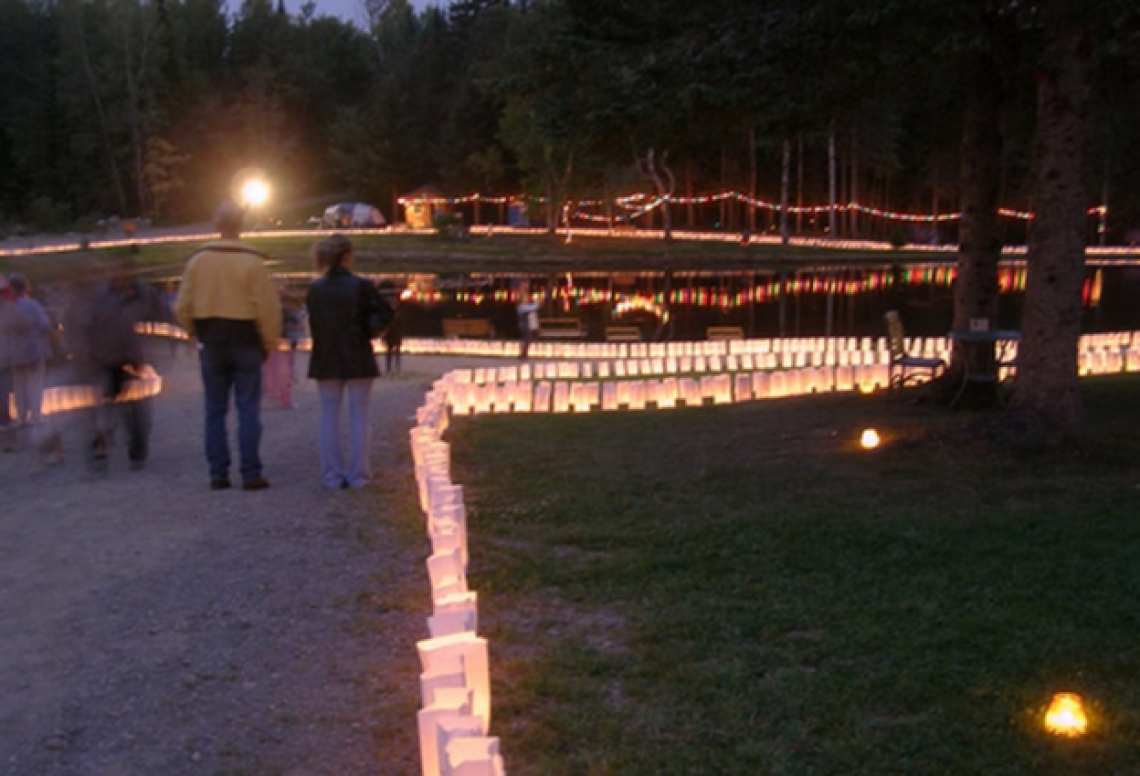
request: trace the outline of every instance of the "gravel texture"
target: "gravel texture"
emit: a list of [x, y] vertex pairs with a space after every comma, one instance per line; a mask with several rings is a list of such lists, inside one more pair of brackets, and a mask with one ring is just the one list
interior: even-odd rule
[[[210, 491], [202, 446], [202, 396], [193, 348], [153, 343], [165, 391], [156, 399], [151, 458], [143, 471], [129, 471], [121, 432], [105, 475], [88, 473], [81, 450], [87, 427], [80, 412], [64, 417], [65, 461], [40, 469], [31, 450], [0, 454], [0, 773], [21, 776], [332, 775], [419, 773], [414, 715], [419, 705], [415, 641], [425, 637], [429, 600], [424, 560], [429, 550], [415, 498], [407, 435], [415, 409], [435, 378], [456, 363], [434, 358], [406, 358], [404, 377], [377, 380], [373, 401], [375, 484], [362, 491], [326, 491], [318, 483], [316, 385], [303, 377], [295, 390], [296, 409], [265, 411], [262, 452], [271, 488], [261, 492]], [[298, 358], [299, 376], [308, 359]]]

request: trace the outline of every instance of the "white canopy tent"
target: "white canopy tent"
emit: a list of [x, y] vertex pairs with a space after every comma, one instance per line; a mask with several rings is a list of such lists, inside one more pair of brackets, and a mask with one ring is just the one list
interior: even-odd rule
[[326, 228], [381, 228], [389, 225], [380, 210], [370, 204], [355, 202], [331, 204], [324, 212], [322, 219], [322, 225]]

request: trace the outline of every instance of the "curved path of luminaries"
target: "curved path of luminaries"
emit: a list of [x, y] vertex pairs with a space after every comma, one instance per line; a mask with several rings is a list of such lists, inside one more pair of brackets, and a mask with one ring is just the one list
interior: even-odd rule
[[[503, 357], [514, 363], [496, 367], [452, 370], [435, 382], [417, 411], [410, 437], [418, 494], [431, 547], [427, 565], [433, 611], [427, 623], [429, 637], [419, 641], [421, 704], [417, 717], [423, 776], [502, 776], [505, 772], [498, 738], [491, 735], [491, 694], [487, 640], [478, 634], [478, 594], [467, 585], [468, 543], [463, 486], [452, 482], [450, 448], [444, 439], [451, 416], [509, 412], [544, 413], [663, 409], [732, 403], [822, 392], [868, 390], [887, 386], [890, 355], [884, 338], [759, 339], [676, 343], [595, 343], [541, 342], [531, 345], [532, 360], [518, 363], [518, 342], [507, 341], [405, 339], [407, 353]], [[1079, 344], [1081, 375], [1140, 371], [1140, 338], [1135, 331], [1083, 336]], [[101, 400], [92, 386], [50, 388], [45, 397], [46, 415], [93, 406]], [[908, 340], [907, 353], [949, 360], [950, 343], [943, 337]], [[153, 396], [161, 391], [161, 378], [151, 371], [133, 383], [121, 401]], [[170, 325], [148, 325], [144, 333], [185, 339], [183, 330]]]
[[[859, 390], [886, 385], [889, 360], [885, 340], [816, 339], [812, 340], [746, 340], [712, 343], [537, 343], [531, 353], [562, 360], [516, 364], [494, 368], [453, 370], [442, 377], [425, 397], [410, 433], [416, 480], [433, 554], [427, 559], [433, 609], [428, 621], [429, 638], [418, 642], [422, 707], [417, 718], [424, 776], [500, 776], [505, 773], [498, 738], [491, 735], [491, 706], [487, 640], [478, 635], [477, 592], [467, 587], [467, 525], [462, 486], [451, 481], [450, 448], [444, 437], [451, 415], [496, 412], [585, 412], [721, 404], [815, 392]], [[1132, 332], [1082, 337], [1080, 352], [1082, 375], [1140, 370], [1140, 343]], [[409, 343], [416, 352], [517, 356], [517, 342], [421, 341]], [[944, 338], [908, 342], [908, 353], [947, 358], [949, 346]]]

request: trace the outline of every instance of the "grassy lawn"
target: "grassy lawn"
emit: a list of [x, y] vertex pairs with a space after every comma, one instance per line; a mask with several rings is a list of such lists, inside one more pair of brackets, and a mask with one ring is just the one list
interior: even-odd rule
[[[1140, 442], [1134, 421], [1140, 408], [1140, 379], [1115, 378], [1088, 382], [1089, 451], [1073, 456], [1010, 448], [993, 429], [993, 416], [851, 395], [667, 412], [461, 419], [451, 429], [455, 481], [464, 484], [471, 525], [471, 588], [480, 591], [481, 631], [491, 639], [495, 720], [511, 774], [755, 776], [766, 774], [1140, 775]], [[1092, 707], [1090, 735], [1065, 741], [1044, 735], [1039, 721], [1053, 692], [1079, 691]], [[854, 442], [867, 424], [876, 426], [887, 442], [879, 451], [863, 453]]]

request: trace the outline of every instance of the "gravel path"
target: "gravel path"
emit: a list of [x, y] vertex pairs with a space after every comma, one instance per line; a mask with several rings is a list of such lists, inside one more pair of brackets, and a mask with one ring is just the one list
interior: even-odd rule
[[414, 714], [419, 705], [415, 640], [425, 637], [429, 600], [424, 562], [428, 549], [415, 499], [407, 437], [412, 416], [435, 377], [458, 362], [435, 358], [406, 358], [405, 377], [377, 382], [374, 397], [374, 459], [379, 481], [366, 491], [325, 491], [319, 484], [316, 445], [317, 410], [314, 382], [303, 379], [295, 393], [298, 409], [265, 411], [262, 453], [272, 487], [264, 492], [210, 491], [202, 449], [202, 402], [196, 360], [188, 346], [171, 359], [165, 343], [154, 343], [165, 392], [156, 400], [151, 459], [144, 472], [128, 471], [123, 441], [114, 449], [106, 476], [88, 475], [80, 453], [81, 427], [76, 417], [65, 428], [66, 461], [37, 473], [30, 452], [0, 455], [0, 773], [13, 776], [356, 775], [396, 776], [419, 773]]

